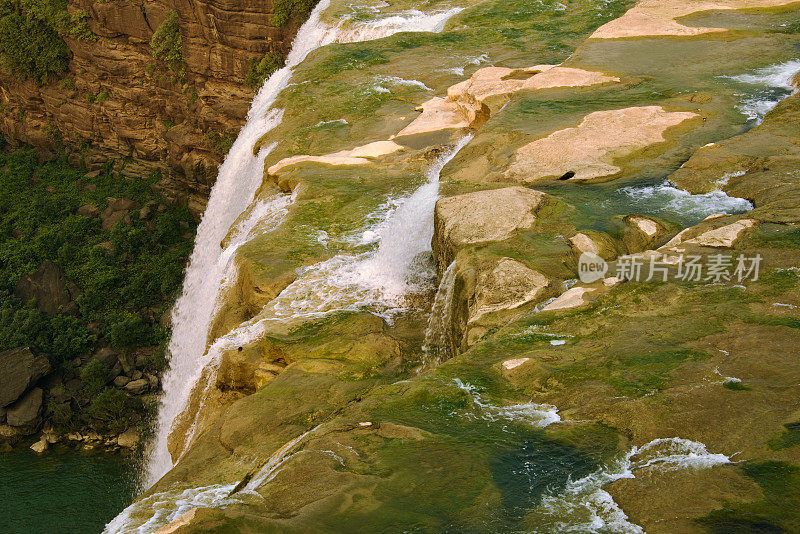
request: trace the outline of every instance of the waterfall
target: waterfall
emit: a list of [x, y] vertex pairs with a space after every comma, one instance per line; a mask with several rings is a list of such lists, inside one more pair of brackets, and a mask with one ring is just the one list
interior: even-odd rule
[[[447, 20], [462, 9], [456, 8], [427, 15], [417, 11], [399, 13], [367, 22], [354, 22], [344, 17], [336, 26], [323, 23], [322, 15], [331, 0], [321, 0], [299, 30], [284, 67], [275, 72], [263, 85], [254, 100], [245, 124], [222, 165], [198, 230], [194, 249], [187, 269], [182, 293], [173, 309], [173, 333], [169, 344], [170, 366], [163, 378], [163, 392], [156, 425], [156, 434], [150, 450], [145, 483], [149, 488], [174, 465], [167, 444], [169, 434], [176, 420], [186, 407], [192, 391], [204, 371], [220, 352], [212, 347], [207, 350], [209, 328], [218, 309], [220, 292], [231, 277], [232, 261], [238, 248], [257, 234], [274, 229], [288, 213], [291, 200], [287, 195], [276, 195], [250, 208], [256, 192], [262, 183], [264, 161], [273, 145], [253, 155], [252, 148], [260, 138], [278, 125], [283, 117], [283, 110], [271, 109], [278, 95], [287, 85], [294, 69], [314, 49], [335, 42], [354, 42], [385, 37], [399, 31], [441, 31]], [[244, 325], [214, 344], [223, 346], [257, 334], [251, 325]], [[221, 243], [229, 232], [232, 236], [222, 249]], [[248, 214], [240, 219], [246, 209]]]
[[[302, 275], [265, 308], [263, 315], [274, 320], [284, 321], [321, 316], [334, 311], [362, 309], [366, 307], [390, 320], [393, 313], [405, 308], [404, 297], [410, 293], [421, 292], [427, 289], [433, 274], [428, 264], [423, 261], [426, 255], [430, 258], [434, 207], [438, 197], [440, 172], [470, 140], [473, 136], [467, 135], [434, 161], [426, 171], [427, 181], [412, 193], [395, 201], [396, 207], [378, 222], [359, 234], [379, 241], [375, 251], [359, 254], [341, 254], [307, 268]], [[356, 242], [359, 236], [353, 236]]]
[[432, 366], [447, 360], [452, 356], [454, 341], [452, 337], [452, 302], [454, 290], [456, 273], [456, 262], [452, 261], [443, 274], [432, 307], [425, 335], [425, 339], [422, 348], [424, 355], [422, 369]]

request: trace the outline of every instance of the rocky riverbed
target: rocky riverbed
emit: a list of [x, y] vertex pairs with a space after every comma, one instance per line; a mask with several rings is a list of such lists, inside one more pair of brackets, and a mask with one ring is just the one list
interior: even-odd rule
[[665, 532], [796, 531], [800, 460], [796, 401], [800, 370], [795, 357], [800, 321], [798, 124], [798, 4], [789, 0], [516, 2], [510, 1], [352, 4], [325, 0], [299, 30], [287, 62], [263, 87], [212, 191], [176, 312], [155, 435], [147, 453], [145, 491], [106, 528], [108, 532], [280, 531]]

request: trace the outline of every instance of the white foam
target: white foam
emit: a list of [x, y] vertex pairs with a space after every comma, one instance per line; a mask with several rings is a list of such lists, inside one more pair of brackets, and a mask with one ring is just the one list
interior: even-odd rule
[[753, 209], [753, 205], [748, 200], [729, 196], [721, 190], [716, 190], [703, 194], [692, 194], [675, 186], [668, 181], [658, 185], [648, 186], [631, 186], [620, 188], [619, 191], [631, 199], [635, 205], [642, 205], [650, 212], [671, 212], [679, 215], [696, 217], [701, 219], [716, 213], [740, 213]]
[[562, 422], [557, 407], [552, 405], [535, 403], [524, 403], [501, 406], [494, 405], [484, 400], [475, 387], [458, 379], [454, 379], [455, 386], [470, 395], [473, 405], [477, 408], [475, 416], [494, 422], [499, 420], [521, 422], [537, 428], [544, 428], [553, 424]]
[[359, 230], [356, 234], [360, 240], [378, 241], [375, 251], [360, 253], [344, 253], [304, 269], [296, 280], [265, 308], [260, 316], [266, 320], [293, 321], [299, 319], [318, 317], [337, 311], [369, 309], [390, 318], [396, 311], [404, 309], [406, 295], [430, 290], [433, 273], [430, 264], [430, 250], [433, 231], [433, 210], [438, 195], [439, 175], [442, 169], [469, 140], [469, 135], [430, 166], [427, 172], [428, 180], [410, 195], [390, 202], [385, 218], [366, 230]]
[[738, 110], [749, 119], [760, 123], [766, 114], [770, 111], [784, 98], [796, 90], [791, 82], [794, 75], [800, 72], [800, 60], [792, 60], [762, 68], [750, 73], [734, 76], [724, 77], [735, 82], [751, 86], [749, 92], [741, 95], [742, 100], [737, 106]]
[[383, 88], [383, 84], [394, 86], [407, 87], [412, 87], [427, 91], [434, 91], [432, 89], [422, 82], [414, 79], [407, 79], [396, 76], [376, 76], [376, 79], [380, 85], [376, 86]]
[[702, 443], [675, 437], [656, 439], [640, 447], [633, 447], [628, 453], [585, 477], [569, 481], [563, 491], [545, 494], [537, 511], [537, 518], [541, 518], [541, 526], [534, 531], [541, 532], [621, 533], [628, 534], [643, 534], [643, 529], [632, 522], [604, 488], [608, 484], [621, 479], [636, 478], [637, 472], [645, 470], [665, 471], [706, 469], [731, 462], [730, 458], [722, 454], [710, 453]]

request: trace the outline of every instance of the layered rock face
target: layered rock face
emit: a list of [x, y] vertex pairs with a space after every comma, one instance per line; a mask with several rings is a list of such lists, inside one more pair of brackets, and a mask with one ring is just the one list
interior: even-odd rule
[[[159, 169], [164, 177], [158, 187], [172, 198], [187, 198], [194, 213], [201, 212], [216, 175], [216, 170], [243, 122], [255, 91], [244, 83], [253, 59], [260, 59], [270, 52], [285, 54], [297, 27], [293, 22], [279, 28], [271, 25], [272, 0], [246, 2], [239, 0], [173, 0], [106, 2], [69, 0], [69, 11], [85, 10], [89, 29], [98, 38], [85, 40], [64, 37], [73, 56], [62, 80], [39, 87], [33, 80], [21, 81], [4, 71], [0, 76], [3, 109], [1, 127], [5, 138], [54, 151], [62, 144], [75, 151], [74, 161], [83, 157], [90, 168], [112, 160], [124, 165], [125, 175], [145, 176]], [[172, 11], [177, 14], [182, 40], [183, 75], [154, 59], [150, 44], [151, 37]]]

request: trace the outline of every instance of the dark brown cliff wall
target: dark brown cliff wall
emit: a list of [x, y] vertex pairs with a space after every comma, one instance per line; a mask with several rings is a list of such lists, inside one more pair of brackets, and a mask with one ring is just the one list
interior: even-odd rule
[[[72, 53], [68, 71], [61, 79], [40, 87], [33, 80], [22, 81], [7, 72], [0, 72], [0, 128], [8, 141], [26, 143], [53, 151], [63, 146], [72, 152], [72, 161], [83, 160], [90, 169], [111, 159], [124, 164], [124, 174], [145, 176], [158, 169], [164, 177], [157, 186], [171, 198], [188, 200], [193, 212], [200, 213], [215, 179], [217, 166], [243, 123], [255, 90], [243, 83], [253, 60], [271, 52], [285, 53], [299, 25], [292, 22], [282, 28], [271, 25], [272, 0], [115, 0], [111, 2], [69, 0], [69, 11], [85, 10], [89, 28], [97, 37], [94, 41], [63, 37]], [[181, 75], [154, 58], [149, 40], [171, 11], [176, 12], [180, 23], [185, 73]]]

